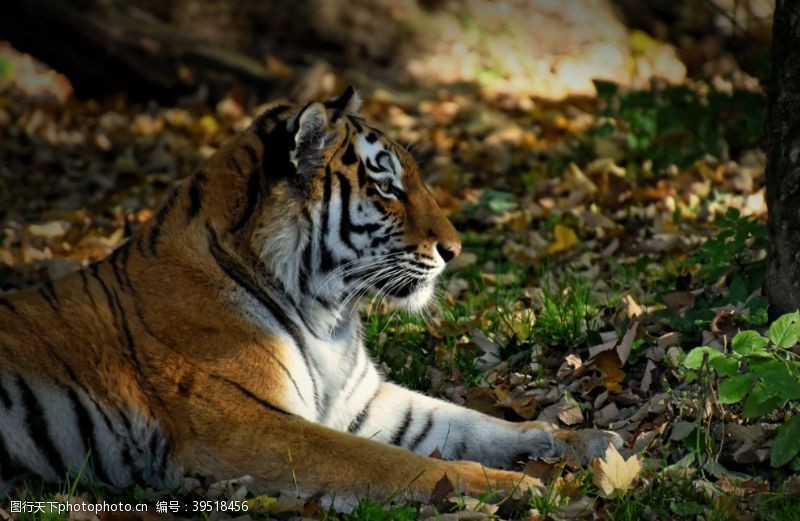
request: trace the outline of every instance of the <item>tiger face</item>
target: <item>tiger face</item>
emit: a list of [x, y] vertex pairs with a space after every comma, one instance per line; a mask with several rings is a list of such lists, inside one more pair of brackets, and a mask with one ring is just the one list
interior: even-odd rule
[[298, 269], [300, 283], [319, 299], [327, 300], [334, 305], [356, 301], [371, 291], [391, 302], [413, 311], [423, 308], [433, 295], [437, 276], [443, 271], [445, 264], [460, 253], [461, 247], [456, 230], [437, 205], [421, 178], [419, 169], [411, 155], [381, 132], [369, 126], [356, 112], [360, 101], [352, 89], [348, 89], [341, 97], [327, 103], [311, 103], [287, 118], [286, 128], [290, 136], [290, 160], [296, 172], [297, 199], [302, 207], [300, 221], [300, 237], [294, 242], [302, 245]]

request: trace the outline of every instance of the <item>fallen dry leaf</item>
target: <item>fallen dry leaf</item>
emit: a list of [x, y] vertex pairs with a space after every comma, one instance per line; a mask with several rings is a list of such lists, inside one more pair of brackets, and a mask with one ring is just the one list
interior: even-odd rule
[[599, 353], [592, 363], [592, 366], [599, 370], [603, 377], [603, 385], [610, 393], [618, 393], [622, 391], [621, 384], [625, 378], [625, 374], [621, 369], [622, 364], [616, 351], [612, 350], [609, 350]]
[[643, 309], [635, 300], [631, 294], [627, 294], [623, 296], [623, 302], [625, 307], [625, 311], [629, 319], [634, 320], [640, 317], [643, 313]]
[[447, 500], [452, 494], [456, 490], [446, 473], [435, 485], [430, 497], [430, 503], [440, 511], [446, 511], [448, 506], [447, 504]]
[[598, 488], [603, 496], [608, 497], [614, 497], [627, 491], [637, 479], [641, 470], [641, 466], [637, 455], [632, 455], [626, 461], [613, 445], [609, 445], [603, 459], [595, 458], [592, 463], [593, 482]]
[[619, 344], [616, 349], [621, 365], [624, 365], [630, 356], [631, 350], [638, 331], [639, 323], [638, 318], [633, 319]]
[[554, 229], [554, 240], [547, 249], [547, 254], [554, 254], [572, 250], [578, 243], [578, 238], [574, 231], [568, 227], [557, 223]]
[[559, 458], [539, 458], [529, 460], [525, 465], [522, 472], [530, 476], [540, 479], [545, 482], [552, 480], [558, 474], [558, 468]]

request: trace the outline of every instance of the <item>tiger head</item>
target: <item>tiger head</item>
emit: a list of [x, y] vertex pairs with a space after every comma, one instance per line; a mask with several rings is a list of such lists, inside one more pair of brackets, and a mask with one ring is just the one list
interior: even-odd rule
[[[380, 131], [369, 126], [358, 114], [360, 99], [351, 86], [338, 98], [325, 103], [311, 103], [301, 108], [272, 109], [278, 114], [266, 137], [264, 162], [283, 163], [287, 172], [282, 181], [275, 184], [253, 241], [267, 263], [286, 285], [301, 294], [339, 307], [344, 302], [356, 302], [370, 290], [409, 310], [419, 310], [427, 304], [433, 295], [436, 279], [448, 261], [460, 254], [461, 246], [456, 230], [440, 209], [421, 178], [419, 168], [410, 154]], [[270, 141], [285, 144], [284, 158], [269, 158], [279, 146], [270, 147]]]

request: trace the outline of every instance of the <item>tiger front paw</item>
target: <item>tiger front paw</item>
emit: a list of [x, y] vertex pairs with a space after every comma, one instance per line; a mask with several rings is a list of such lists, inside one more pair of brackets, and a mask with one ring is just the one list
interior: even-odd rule
[[595, 457], [603, 457], [608, 447], [612, 444], [616, 449], [620, 449], [625, 441], [617, 434], [611, 431], [600, 430], [596, 429], [582, 429], [573, 431], [568, 430], [556, 431], [552, 434], [559, 452], [576, 461], [584, 465], [588, 464]]
[[522, 473], [486, 467], [478, 463], [465, 461], [452, 462], [454, 468], [448, 472], [448, 476], [454, 479], [454, 483], [460, 492], [473, 493], [496, 492], [501, 491], [505, 493], [526, 493], [541, 494], [544, 490], [544, 486], [541, 480]]

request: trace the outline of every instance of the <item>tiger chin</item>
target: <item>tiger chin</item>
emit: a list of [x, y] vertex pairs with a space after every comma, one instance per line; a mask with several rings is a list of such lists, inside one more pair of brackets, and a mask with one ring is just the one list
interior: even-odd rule
[[[595, 454], [620, 438], [595, 431], [563, 432], [538, 422], [510, 423], [386, 382], [364, 348], [359, 310], [370, 294], [414, 310], [427, 304], [443, 266], [461, 252], [457, 233], [434, 201], [410, 155], [358, 115], [359, 96], [349, 87], [338, 99], [299, 106], [275, 105], [256, 118], [250, 127], [222, 147], [171, 193], [158, 212], [109, 257], [62, 279], [0, 299], [0, 487], [10, 490], [20, 480], [33, 477], [56, 483], [74, 475], [112, 489], [139, 483], [162, 489], [178, 486], [186, 474], [222, 479], [251, 475], [260, 491], [327, 498], [343, 509], [366, 496], [426, 498], [444, 474], [463, 491], [541, 487], [537, 480], [509, 470], [528, 457], [553, 456], [571, 445]], [[444, 459], [427, 457], [437, 450]]]

